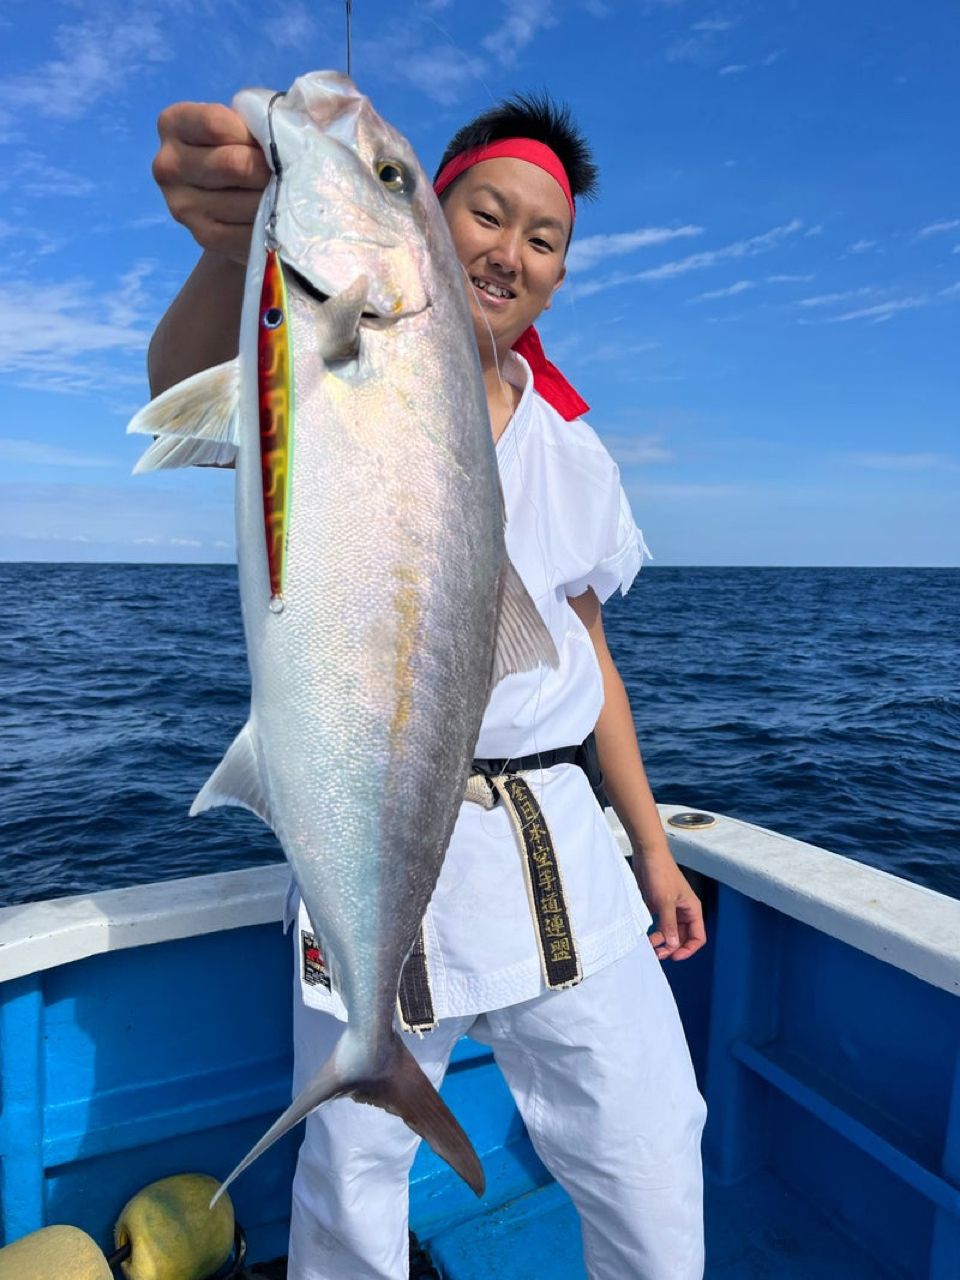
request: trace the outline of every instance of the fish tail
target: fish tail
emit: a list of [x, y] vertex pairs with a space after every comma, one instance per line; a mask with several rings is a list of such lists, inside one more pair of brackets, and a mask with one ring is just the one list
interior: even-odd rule
[[375, 1074], [364, 1073], [362, 1078], [342, 1068], [341, 1063], [354, 1057], [349, 1029], [313, 1079], [221, 1184], [211, 1201], [211, 1207], [238, 1176], [274, 1143], [321, 1104], [337, 1097], [352, 1096], [356, 1101], [377, 1106], [399, 1117], [457, 1172], [478, 1196], [484, 1194], [485, 1178], [480, 1161], [468, 1137], [396, 1032], [391, 1031], [391, 1040], [382, 1064]]
[[354, 1088], [351, 1092], [355, 1100], [378, 1106], [398, 1116], [432, 1148], [467, 1184], [480, 1197], [485, 1190], [485, 1178], [480, 1161], [469, 1138], [398, 1035], [392, 1032], [391, 1055], [386, 1072]]

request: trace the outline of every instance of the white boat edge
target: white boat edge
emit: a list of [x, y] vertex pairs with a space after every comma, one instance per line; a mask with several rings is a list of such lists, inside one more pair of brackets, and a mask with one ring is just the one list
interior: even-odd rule
[[[686, 805], [658, 805], [675, 856], [680, 863], [782, 913], [953, 994], [960, 994], [960, 900], [802, 841], [717, 813], [715, 826], [682, 832], [667, 825], [671, 817], [690, 810]], [[281, 921], [288, 879], [287, 864], [281, 863], [248, 869], [203, 875], [0, 908], [0, 981], [7, 981], [103, 953], [231, 929]], [[625, 854], [630, 852], [627, 837], [611, 810], [606, 815]]]

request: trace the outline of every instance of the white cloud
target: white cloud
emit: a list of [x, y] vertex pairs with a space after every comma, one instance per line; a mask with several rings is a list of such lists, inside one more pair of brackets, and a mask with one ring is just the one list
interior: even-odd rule
[[705, 19], [692, 24], [691, 30], [699, 32], [721, 32], [732, 29], [735, 24], [732, 20], [716, 18]]
[[677, 499], [703, 499], [715, 497], [726, 498], [755, 496], [760, 493], [767, 497], [769, 490], [758, 490], [748, 486], [732, 484], [682, 483], [659, 483], [632, 485], [629, 491], [631, 497], [654, 499], [660, 498]]
[[739, 74], [745, 72], [748, 68], [746, 64], [727, 64], [719, 69], [718, 74], [723, 76]]
[[142, 284], [154, 271], [157, 265], [154, 259], [142, 259], [120, 277], [117, 288], [110, 293], [107, 299], [107, 313], [112, 323], [119, 326], [128, 326], [136, 322], [149, 308], [149, 298]]
[[879, 243], [876, 240], [862, 239], [849, 246], [848, 252], [852, 254], [858, 254], [866, 252], [874, 248]]
[[940, 290], [940, 296], [955, 296], [960, 294], [960, 282], [957, 282], [952, 285]]
[[126, 224], [131, 229], [152, 229], [157, 227], [173, 225], [173, 221], [168, 211], [163, 213], [158, 212], [141, 216], [132, 220]]
[[919, 308], [926, 304], [926, 299], [922, 297], [912, 297], [908, 298], [897, 299], [867, 307], [858, 309], [828, 318], [827, 323], [837, 323], [863, 319], [876, 323], [888, 320], [896, 313], [902, 310]]
[[833, 305], [855, 298], [868, 296], [877, 292], [875, 287], [871, 286], [814, 296], [798, 300], [798, 305], [809, 308]]
[[99, 456], [65, 448], [43, 442], [8, 438], [0, 438], [0, 463], [42, 467], [94, 468], [124, 465], [119, 459]]
[[675, 455], [661, 444], [659, 437], [653, 436], [638, 437], [627, 434], [613, 434], [603, 433], [603, 442], [617, 463], [622, 468], [669, 462], [675, 460]]
[[143, 7], [123, 14], [108, 8], [80, 23], [58, 27], [53, 38], [60, 55], [33, 68], [0, 78], [0, 127], [22, 114], [26, 118], [37, 116], [60, 121], [74, 121], [83, 116], [105, 95], [114, 95], [124, 82], [133, 79], [151, 65], [170, 57], [171, 53], [161, 33], [158, 16]]
[[925, 238], [937, 234], [953, 231], [960, 227], [960, 218], [935, 222], [922, 228], [916, 233], [918, 238]]
[[38, 152], [26, 151], [18, 154], [13, 162], [6, 165], [0, 179], [0, 189], [33, 198], [52, 196], [58, 198], [81, 197], [91, 194], [97, 187], [92, 177], [71, 172], [49, 162], [45, 156]]
[[872, 469], [901, 471], [960, 470], [960, 463], [944, 455], [930, 452], [907, 454], [885, 453], [867, 453], [848, 454], [848, 460], [856, 465]]
[[678, 228], [663, 228], [657, 227], [641, 228], [630, 232], [594, 235], [575, 242], [571, 245], [567, 260], [568, 269], [574, 272], [588, 269], [604, 258], [626, 254], [637, 249], [665, 243], [677, 238], [696, 236], [702, 234], [704, 228], [691, 225], [686, 225]]
[[[569, 345], [570, 354], [563, 357], [564, 361], [572, 365], [583, 365], [590, 366], [600, 363], [616, 363], [624, 367], [628, 365], [634, 369], [644, 362], [632, 362], [629, 357], [647, 354], [652, 351], [660, 349], [661, 344], [656, 341], [632, 343], [615, 340], [585, 348], [578, 342]], [[561, 344], [551, 344], [551, 349], [557, 349]]]
[[303, 3], [287, 3], [284, 7], [282, 16], [278, 15], [277, 20], [266, 22], [262, 29], [274, 47], [281, 50], [302, 50], [317, 42], [321, 30], [314, 12]]
[[145, 477], [113, 485], [94, 485], [70, 483], [13, 483], [0, 485], [0, 557], [9, 558], [73, 559], [67, 545], [80, 537], [90, 544], [83, 558], [116, 559], [222, 560], [230, 558], [226, 550], [214, 547], [215, 540], [229, 542], [233, 524], [233, 480], [229, 473], [209, 470], [172, 473], [153, 483]]
[[553, 0], [526, 0], [525, 4], [518, 7], [511, 4], [505, 5], [505, 15], [499, 26], [481, 40], [482, 47], [490, 53], [496, 55], [505, 66], [512, 66], [541, 30], [556, 25], [557, 20]]
[[414, 25], [394, 24], [371, 40], [354, 40], [355, 58], [358, 65], [363, 65], [369, 77], [410, 87], [442, 106], [455, 106], [478, 85], [484, 86], [483, 74], [486, 69], [486, 59], [470, 57], [457, 44], [426, 41], [421, 29]]
[[805, 283], [814, 279], [814, 274], [809, 274], [778, 273], [765, 276], [766, 283]]
[[642, 281], [668, 279], [713, 266], [718, 262], [761, 254], [775, 249], [786, 239], [799, 231], [803, 225], [801, 220], [795, 219], [771, 230], [727, 245], [720, 248], [695, 254], [635, 273], [619, 273], [574, 285], [574, 297], [585, 297], [614, 287]]
[[818, 236], [823, 233], [824, 228], [824, 224], [816, 224], [807, 229], [804, 234], [806, 238]]
[[144, 386], [144, 374], [106, 366], [97, 357], [127, 357], [144, 352], [151, 333], [144, 316], [148, 308], [142, 282], [153, 266], [143, 261], [124, 274], [114, 289], [93, 286], [89, 281], [75, 279], [59, 283], [38, 283], [27, 280], [0, 280], [0, 374], [10, 374], [18, 384], [62, 392], [101, 391], [125, 384]]
[[692, 301], [706, 301], [735, 296], [757, 287], [756, 281], [740, 280], [727, 287], [709, 291], [696, 296]]

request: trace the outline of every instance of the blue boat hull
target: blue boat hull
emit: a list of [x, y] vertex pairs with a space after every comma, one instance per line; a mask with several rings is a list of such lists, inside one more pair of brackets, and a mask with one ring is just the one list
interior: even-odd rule
[[[667, 965], [709, 1112], [706, 1134], [708, 1278], [742, 1280], [746, 1277], [959, 1280], [960, 1271], [960, 1002], [956, 994], [730, 886], [709, 881], [711, 945], [684, 965]], [[134, 946], [129, 944], [11, 977], [0, 986], [0, 1209], [5, 1242], [53, 1221], [75, 1223], [110, 1248], [113, 1222], [129, 1195], [154, 1178], [190, 1170], [224, 1175], [263, 1132], [290, 1098], [291, 944], [273, 918]], [[584, 1277], [573, 1208], [533, 1153], [506, 1087], [487, 1050], [463, 1040], [455, 1055], [443, 1092], [483, 1159], [489, 1187], [481, 1204], [426, 1147], [420, 1150], [411, 1181], [411, 1222], [450, 1280], [490, 1277], [563, 1280]], [[254, 1260], [285, 1254], [291, 1182], [299, 1131], [268, 1152], [230, 1190]], [[273, 917], [279, 904], [272, 899], [262, 914]]]

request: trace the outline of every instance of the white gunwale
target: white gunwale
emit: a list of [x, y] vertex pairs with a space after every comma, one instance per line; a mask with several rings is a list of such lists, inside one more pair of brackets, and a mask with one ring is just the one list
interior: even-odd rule
[[[666, 827], [677, 861], [791, 917], [953, 994], [960, 994], [960, 901], [810, 844], [728, 817], [718, 815], [715, 827], [682, 832]], [[6, 981], [107, 952], [281, 920], [288, 881], [287, 866], [283, 863], [0, 908], [0, 981]], [[624, 853], [629, 852], [627, 837], [610, 811], [607, 818]], [[678, 805], [659, 805], [663, 820], [686, 809]]]

